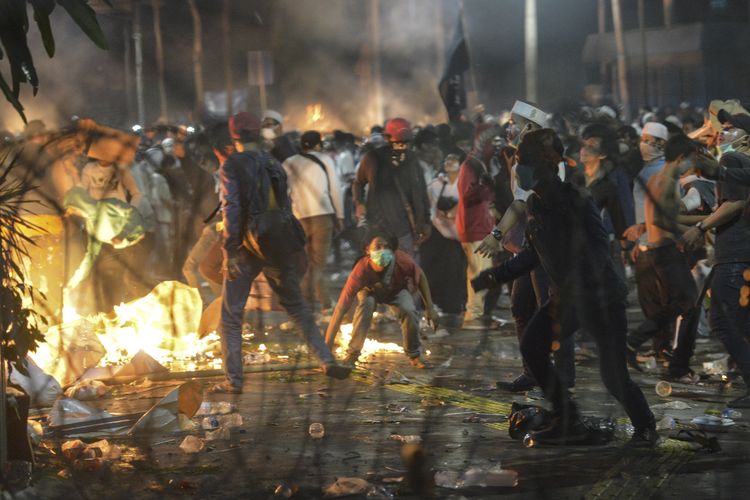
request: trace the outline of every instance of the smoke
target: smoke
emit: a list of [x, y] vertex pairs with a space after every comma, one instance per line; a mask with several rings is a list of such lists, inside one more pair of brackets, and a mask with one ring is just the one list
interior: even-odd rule
[[[274, 57], [293, 61], [279, 72], [283, 75], [281, 107], [293, 127], [341, 128], [362, 132], [374, 124], [373, 57], [370, 18], [370, 2], [329, 1], [322, 5], [314, 0], [282, 0], [278, 4], [275, 22], [284, 25], [283, 32], [294, 36], [280, 36], [275, 40]], [[384, 117], [402, 116], [414, 122], [440, 121], [444, 119], [437, 88], [445, 44], [449, 35], [443, 27], [442, 1], [426, 0], [380, 0], [379, 4], [380, 24], [380, 61]], [[318, 123], [311, 123], [307, 108], [316, 103], [320, 104], [325, 118]], [[307, 48], [295, 58], [291, 52], [300, 51], [300, 44]]]

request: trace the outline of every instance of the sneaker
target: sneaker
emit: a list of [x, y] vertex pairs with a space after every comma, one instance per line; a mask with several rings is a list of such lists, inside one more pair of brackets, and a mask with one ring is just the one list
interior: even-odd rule
[[661, 442], [661, 438], [655, 428], [648, 427], [650, 428], [636, 429], [626, 446], [633, 448], [654, 448]]
[[673, 381], [678, 383], [689, 384], [694, 384], [700, 381], [700, 376], [690, 369], [674, 369], [670, 368], [667, 375], [669, 379]]
[[548, 427], [530, 433], [532, 439], [540, 444], [563, 445], [570, 445], [587, 443], [591, 437], [591, 432], [578, 417], [574, 415], [569, 418], [566, 424], [562, 417], [555, 417], [552, 422]]
[[209, 394], [242, 394], [243, 390], [242, 387], [238, 387], [233, 385], [228, 381], [223, 382], [215, 385], [208, 389]]
[[628, 366], [640, 372], [644, 372], [643, 368], [639, 363], [637, 359], [637, 350], [633, 349], [629, 344], [626, 347], [626, 359]]
[[500, 381], [496, 382], [497, 388], [506, 391], [515, 393], [522, 392], [526, 392], [534, 388], [537, 384], [533, 378], [525, 373], [523, 373], [511, 382], [506, 382]]
[[322, 368], [325, 375], [329, 377], [341, 380], [348, 378], [353, 368], [347, 366], [343, 366], [335, 363], [326, 363]]
[[750, 408], [750, 391], [746, 395], [728, 402], [726, 406], [730, 408], [734, 408], [743, 409]]
[[409, 358], [409, 361], [412, 367], [419, 369], [425, 369], [427, 365], [423, 362], [419, 356], [418, 356], [416, 357]]

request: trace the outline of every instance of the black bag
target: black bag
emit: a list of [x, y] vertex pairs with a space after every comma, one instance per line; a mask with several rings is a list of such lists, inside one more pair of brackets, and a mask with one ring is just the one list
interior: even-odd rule
[[541, 429], [549, 425], [552, 420], [552, 416], [551, 412], [541, 407], [533, 405], [524, 405], [514, 402], [511, 408], [508, 420], [509, 426], [509, 435], [512, 439], [523, 440], [526, 435], [532, 431]]
[[[266, 209], [260, 212], [247, 214], [245, 233], [243, 244], [252, 254], [266, 261], [273, 263], [279, 263], [287, 260], [304, 249], [306, 241], [306, 235], [300, 222], [292, 213], [288, 202], [287, 195], [275, 180], [273, 176], [269, 175], [268, 169], [270, 165], [266, 162], [261, 161], [259, 172], [268, 177], [269, 193], [258, 193], [261, 198], [266, 200]], [[276, 197], [278, 208], [267, 208], [272, 194]], [[262, 181], [257, 186], [263, 186]]]

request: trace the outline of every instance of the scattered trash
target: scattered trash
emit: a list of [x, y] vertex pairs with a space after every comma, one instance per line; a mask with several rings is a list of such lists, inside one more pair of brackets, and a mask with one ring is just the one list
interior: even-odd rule
[[531, 435], [532, 434], [526, 434], [523, 439], [523, 443], [524, 447], [528, 448], [532, 448], [536, 446], [536, 442]]
[[112, 418], [111, 414], [105, 411], [93, 408], [73, 398], [60, 398], [55, 402], [50, 411], [49, 416], [49, 422], [51, 427], [61, 426], [67, 424], [77, 423], [97, 420], [107, 418]]
[[220, 427], [211, 431], [207, 431], [205, 434], [205, 441], [224, 440], [229, 440], [231, 436], [230, 428], [225, 427]]
[[450, 331], [444, 328], [438, 328], [432, 335], [428, 335], [429, 339], [434, 339], [445, 338], [450, 336]]
[[676, 410], [683, 410], [690, 409], [691, 405], [682, 401], [670, 401], [670, 402], [658, 404], [651, 407], [654, 410], [669, 410], [667, 409]]
[[438, 407], [445, 406], [445, 402], [442, 400], [434, 398], [426, 398], [421, 400], [420, 405], [422, 407]]
[[122, 451], [119, 446], [111, 444], [106, 440], [101, 440], [94, 443], [87, 445], [83, 452], [82, 457], [85, 458], [102, 458], [108, 460], [116, 460], [120, 459], [122, 455]]
[[243, 424], [243, 420], [242, 416], [238, 413], [230, 413], [232, 414], [224, 415], [220, 416], [218, 420], [221, 426], [228, 428], [232, 428], [241, 427]]
[[386, 408], [388, 412], [393, 413], [405, 413], [409, 411], [407, 407], [399, 405], [398, 403], [389, 403]]
[[194, 416], [200, 407], [202, 398], [202, 392], [200, 384], [195, 381], [189, 381], [181, 385], [169, 393], [156, 404], [131, 427], [128, 434], [155, 432], [173, 432], [183, 430], [193, 430], [195, 425], [189, 418]]
[[42, 424], [38, 421], [34, 420], [27, 420], [27, 432], [32, 443], [37, 446], [41, 443], [44, 433]]
[[422, 442], [422, 437], [418, 435], [405, 435], [391, 434], [389, 438], [390, 440], [397, 441], [401, 442], [405, 444], [417, 444]]
[[447, 443], [443, 446], [447, 449], [457, 449], [462, 447], [463, 446], [459, 443]]
[[102, 382], [98, 380], [84, 380], [76, 383], [65, 391], [65, 397], [72, 398], [82, 401], [87, 401], [110, 397], [111, 395], [111, 390]]
[[627, 440], [631, 438], [634, 433], [634, 427], [630, 423], [626, 424], [620, 424], [615, 427], [614, 435], [617, 439], [622, 440]]
[[660, 381], [655, 385], [655, 390], [657, 395], [662, 398], [666, 398], [670, 396], [672, 392], [672, 387], [670, 383], [665, 381]]
[[325, 429], [322, 423], [315, 422], [315, 423], [310, 424], [309, 429], [309, 435], [314, 439], [322, 439], [325, 435]]
[[70, 460], [74, 460], [81, 457], [87, 445], [82, 441], [77, 439], [64, 442], [61, 446], [62, 453], [64, 457]]
[[217, 429], [220, 425], [217, 416], [208, 416], [210, 417], [205, 417], [202, 421], [201, 425], [202, 429], [206, 430], [210, 430]]
[[296, 491], [292, 488], [282, 483], [277, 486], [274, 492], [274, 496], [279, 497], [285, 498], [289, 498], [293, 496]]
[[657, 362], [655, 357], [651, 356], [650, 355], [643, 363], [644, 367], [648, 370], [656, 370], [657, 368]]
[[195, 414], [195, 416], [201, 416], [221, 414], [227, 414], [232, 413], [237, 411], [237, 406], [227, 401], [211, 402], [206, 401], [201, 403], [198, 410]]
[[670, 416], [666, 415], [656, 423], [656, 431], [673, 430], [676, 428], [676, 423], [675, 419]]
[[706, 373], [710, 375], [718, 375], [723, 374], [729, 371], [729, 356], [725, 355], [721, 358], [713, 361], [703, 362], [703, 368]]
[[518, 483], [518, 476], [517, 472], [497, 467], [490, 469], [474, 468], [469, 469], [462, 474], [454, 471], [440, 471], [435, 474], [435, 484], [440, 487], [454, 489], [459, 489], [467, 487], [515, 487]]
[[323, 498], [336, 498], [354, 495], [360, 495], [364, 494], [368, 499], [377, 500], [384, 500], [393, 498], [393, 495], [384, 488], [376, 486], [361, 478], [347, 477], [337, 478], [335, 482], [323, 488]]
[[738, 410], [730, 408], [725, 408], [725, 409], [721, 411], [721, 417], [723, 418], [734, 419], [738, 419], [742, 417], [742, 413]]
[[705, 415], [693, 418], [691, 422], [700, 430], [721, 432], [734, 425], [735, 424], [734, 420], [727, 418], [722, 418], [710, 415]]
[[139, 350], [128, 363], [118, 370], [114, 376], [119, 377], [138, 376], [170, 371], [169, 370], [144, 351]]
[[267, 352], [249, 352], [244, 355], [243, 360], [244, 365], [260, 364], [264, 364], [269, 362], [272, 360], [271, 355]]
[[14, 384], [20, 386], [30, 396], [30, 406], [35, 406], [46, 407], [51, 406], [62, 392], [60, 385], [56, 379], [39, 368], [30, 357], [26, 357], [26, 368], [28, 376], [21, 374], [17, 369], [13, 369], [10, 375], [10, 381]]
[[37, 364], [40, 369], [52, 376], [63, 386], [71, 384], [77, 380], [88, 368], [96, 366], [105, 355], [106, 351], [96, 332], [96, 324], [85, 319], [82, 319], [50, 327], [45, 334], [45, 341], [39, 345], [36, 351], [30, 355]]
[[487, 420], [481, 417], [481, 416], [477, 414], [473, 414], [463, 419], [463, 423], [485, 423]]
[[204, 441], [200, 438], [193, 435], [189, 435], [184, 438], [179, 447], [187, 454], [192, 454], [200, 452], [204, 447]]

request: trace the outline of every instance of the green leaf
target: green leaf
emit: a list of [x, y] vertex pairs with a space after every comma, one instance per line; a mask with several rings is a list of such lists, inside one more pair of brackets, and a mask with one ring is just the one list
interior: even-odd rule
[[15, 96], [5, 80], [2, 74], [0, 74], [0, 88], [8, 102], [12, 105], [21, 117], [24, 123], [27, 123], [27, 119], [24, 112], [24, 109], [18, 98]]
[[40, 31], [45, 49], [49, 57], [53, 57], [55, 52], [55, 42], [50, 23], [49, 17], [54, 9], [55, 8], [55, 4], [54, 0], [30, 0], [34, 10], [34, 18]]
[[38, 87], [38, 80], [29, 48], [26, 34], [28, 29], [28, 18], [26, 12], [26, 3], [22, 0], [7, 0], [0, 19], [0, 41], [6, 51], [11, 70], [11, 79], [13, 95], [18, 97], [21, 83], [30, 82], [36, 94]]
[[99, 47], [108, 51], [108, 43], [104, 34], [97, 21], [95, 12], [88, 4], [85, 0], [57, 0], [57, 3], [65, 9], [70, 16], [88, 37]]

